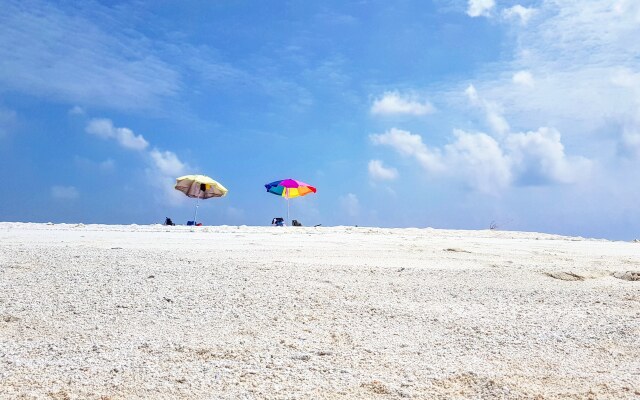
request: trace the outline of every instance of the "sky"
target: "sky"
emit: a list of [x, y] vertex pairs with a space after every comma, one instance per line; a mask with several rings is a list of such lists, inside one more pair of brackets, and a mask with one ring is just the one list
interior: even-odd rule
[[0, 1], [0, 169], [5, 183], [0, 193], [0, 221], [135, 224], [162, 223], [167, 216], [180, 225], [193, 218], [195, 202], [172, 188], [178, 176], [197, 173], [211, 176], [230, 190], [226, 197], [201, 201], [197, 218], [205, 225], [269, 225], [273, 217], [286, 216], [287, 201], [266, 192], [263, 184], [291, 177], [315, 186], [318, 193], [290, 200], [291, 217], [305, 224], [397, 227], [522, 230], [621, 240], [640, 238], [640, 39], [640, 2], [633, 0], [539, 0], [259, 1]]

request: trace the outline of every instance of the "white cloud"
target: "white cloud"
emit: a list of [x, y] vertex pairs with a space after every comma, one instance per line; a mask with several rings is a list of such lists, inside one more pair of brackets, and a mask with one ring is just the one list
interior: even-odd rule
[[422, 139], [419, 135], [414, 135], [409, 132], [394, 128], [383, 134], [376, 134], [370, 135], [370, 138], [374, 144], [389, 145], [403, 155], [413, 155], [418, 152], [426, 151], [426, 146], [423, 144]]
[[186, 165], [178, 158], [176, 154], [170, 151], [160, 151], [156, 149], [152, 149], [149, 153], [157, 170], [163, 174], [173, 177], [177, 177], [185, 174], [186, 170]]
[[157, 48], [152, 43], [161, 44], [147, 39], [128, 25], [127, 6], [109, 8], [94, 2], [90, 7], [39, 1], [15, 2], [2, 3], [3, 11], [0, 15], [0, 58], [3, 62], [0, 72], [0, 86], [15, 91], [75, 103], [100, 105], [129, 111], [133, 109], [151, 109], [163, 99], [177, 94], [180, 88], [180, 78], [178, 72], [160, 58]]
[[[474, 80], [474, 85], [488, 99], [497, 99], [507, 112], [508, 119], [519, 126], [539, 126], [552, 124], [568, 138], [595, 135], [599, 132], [615, 132], [619, 140], [621, 136], [620, 126], [638, 114], [638, 91], [629, 89], [629, 85], [635, 85], [635, 75], [640, 71], [635, 60], [640, 51], [640, 41], [635, 39], [640, 36], [640, 3], [635, 1], [606, 2], [568, 0], [564, 1], [543, 1], [535, 12], [541, 17], [531, 19], [527, 25], [516, 25], [511, 27], [516, 47], [513, 51], [514, 59], [493, 65]], [[535, 72], [535, 92], [525, 85], [517, 85], [514, 89], [514, 75], [523, 70]]]
[[572, 183], [580, 180], [589, 175], [591, 168], [591, 162], [583, 157], [567, 157], [564, 150], [564, 146], [561, 142], [561, 136], [557, 129], [542, 127], [536, 131], [523, 133], [513, 133], [506, 139], [505, 146], [508, 152], [514, 172], [519, 178], [523, 184], [538, 184], [551, 182], [564, 183]]
[[[450, 143], [440, 147], [429, 147], [423, 141], [421, 136], [410, 132], [394, 128], [381, 135], [369, 135], [373, 144], [388, 146], [404, 157], [415, 159], [427, 173], [434, 177], [447, 177], [460, 180], [478, 191], [489, 193], [501, 192], [514, 185], [527, 186], [570, 184], [583, 181], [591, 174], [594, 162], [584, 157], [567, 155], [558, 129], [543, 127], [535, 131], [525, 132], [512, 132], [511, 127], [505, 116], [505, 108], [499, 103], [491, 101], [480, 95], [474, 85], [468, 85], [465, 94], [470, 103], [484, 113], [491, 134], [480, 132], [471, 132], [455, 129]], [[635, 85], [635, 75], [626, 74], [617, 80], [628, 85]], [[626, 149], [634, 148], [636, 142], [634, 134], [628, 134]], [[527, 81], [526, 74], [521, 74], [521, 78]]]
[[[632, 66], [636, 63], [626, 57], [637, 52], [640, 44], [634, 37], [640, 30], [639, 22], [630, 9], [624, 12], [617, 11], [614, 3], [608, 2], [568, 0], [566, 1], [549, 1], [542, 3], [540, 11], [546, 17], [517, 31], [520, 47], [528, 49], [535, 58], [533, 61], [548, 63], [557, 68], [577, 70], [596, 67]], [[638, 9], [636, 0], [633, 8]]]
[[487, 121], [493, 132], [502, 135], [508, 134], [510, 127], [503, 115], [502, 108], [498, 103], [487, 101], [480, 97], [476, 89], [473, 85], [469, 85], [465, 91], [465, 93], [473, 105], [479, 107], [484, 110]]
[[188, 198], [182, 193], [174, 189], [177, 176], [172, 176], [164, 175], [152, 167], [146, 168], [147, 183], [158, 190], [154, 194], [155, 200], [162, 203], [165, 203], [172, 206], [177, 206], [183, 204]]
[[[514, 58], [509, 61], [491, 64], [490, 68], [476, 76], [473, 89], [466, 94], [476, 106], [499, 101], [500, 107], [492, 112], [517, 127], [533, 127], [532, 132], [510, 133], [497, 138], [504, 153], [510, 157], [513, 185], [542, 185], [550, 183], [582, 183], [586, 186], [608, 188], [609, 182], [615, 182], [627, 196], [634, 196], [630, 188], [634, 185], [625, 171], [635, 168], [640, 160], [640, 70], [636, 61], [640, 48], [640, 2], [634, 1], [606, 2], [567, 0], [541, 2], [535, 12], [535, 18], [530, 18], [526, 24], [513, 24], [509, 27], [516, 46], [513, 50]], [[456, 93], [445, 94], [433, 92], [444, 103], [455, 102]], [[610, 199], [609, 206], [617, 207], [621, 202], [622, 195]], [[521, 71], [534, 72], [531, 80]], [[569, 190], [557, 189], [559, 193], [569, 193]], [[483, 109], [488, 120], [490, 110]], [[562, 140], [555, 135], [562, 131]], [[482, 99], [476, 94], [482, 92]]]
[[446, 153], [445, 162], [450, 173], [461, 176], [468, 184], [478, 190], [490, 193], [498, 189], [502, 189], [511, 183], [512, 176], [508, 158], [504, 154], [498, 142], [493, 138], [483, 133], [469, 133], [459, 130], [454, 130], [455, 141], [445, 146]]
[[[623, 128], [620, 137], [619, 147], [621, 156], [635, 158], [640, 160], [640, 72], [636, 72], [628, 68], [622, 68], [614, 74], [611, 80], [613, 84], [624, 89], [627, 95], [630, 96], [627, 100], [631, 105], [629, 114], [625, 117], [622, 123]], [[635, 109], [635, 114], [632, 110]]]
[[357, 195], [349, 193], [339, 198], [340, 205], [344, 212], [350, 217], [357, 217], [360, 213], [360, 204]]
[[105, 172], [112, 171], [115, 169], [115, 161], [111, 159], [108, 159], [98, 163], [98, 165], [99, 169]]
[[148, 146], [148, 142], [140, 135], [136, 135], [130, 130], [126, 128], [117, 128], [117, 141], [124, 147], [129, 149], [138, 150], [144, 150]]
[[148, 152], [149, 158], [148, 157], [149, 166], [146, 171], [150, 184], [158, 188], [161, 201], [165, 201], [172, 205], [177, 205], [183, 202], [185, 197], [182, 193], [174, 189], [176, 178], [187, 173], [188, 165], [180, 160], [176, 154], [170, 151], [161, 151], [155, 148]]
[[640, 127], [629, 127], [624, 129], [621, 140], [621, 146], [624, 154], [636, 158], [640, 159]]
[[118, 128], [114, 127], [112, 121], [108, 119], [100, 118], [102, 119], [92, 119], [88, 124], [86, 128], [87, 132], [105, 139], [115, 139], [122, 147], [133, 150], [141, 151], [146, 149], [149, 144], [142, 135], [135, 135], [129, 128]]
[[533, 87], [534, 85], [534, 79], [530, 71], [523, 70], [517, 72], [513, 75], [512, 80], [514, 83], [529, 87]]
[[[182, 193], [174, 190], [175, 180], [178, 176], [185, 175], [189, 167], [186, 163], [182, 162], [174, 152], [170, 151], [163, 151], [156, 148], [147, 151], [149, 144], [142, 135], [136, 135], [131, 129], [124, 127], [115, 127], [110, 119], [103, 118], [93, 119], [86, 125], [86, 131], [91, 134], [106, 139], [112, 139], [117, 141], [123, 148], [135, 150], [143, 154], [148, 165], [146, 169], [147, 181], [150, 185], [156, 187], [161, 197], [161, 201], [165, 201], [173, 205], [180, 204], [184, 197]], [[113, 166], [113, 160], [107, 160], [104, 165], [105, 169]]]
[[633, 19], [635, 19], [635, 21], [640, 23], [640, 3], [635, 0], [618, 0], [614, 5], [614, 11], [618, 14], [622, 14], [629, 15]]
[[84, 109], [82, 107], [75, 105], [77, 106], [72, 107], [68, 112], [69, 115], [84, 115], [85, 113]]
[[490, 126], [494, 132], [500, 135], [504, 135], [508, 133], [510, 129], [510, 127], [503, 115], [502, 107], [495, 103], [491, 102], [487, 102], [485, 105], [486, 116]]
[[522, 24], [526, 25], [531, 18], [537, 9], [525, 7], [521, 5], [516, 5], [514, 6], [503, 10], [503, 16], [508, 19], [512, 19], [516, 18], [519, 19]]
[[51, 195], [54, 199], [59, 200], [73, 200], [79, 198], [79, 193], [76, 187], [72, 186], [52, 186], [51, 189]]
[[[584, 157], [566, 156], [560, 133], [555, 129], [543, 127], [536, 131], [523, 133], [506, 133], [503, 137], [496, 138], [481, 132], [467, 132], [457, 129], [453, 133], [453, 141], [441, 148], [430, 149], [422, 143], [422, 136], [410, 132], [393, 129], [382, 135], [370, 135], [372, 143], [389, 146], [405, 157], [415, 159], [427, 173], [435, 177], [443, 177], [457, 178], [476, 190], [487, 193], [497, 193], [515, 184], [525, 186], [575, 183], [584, 180], [591, 172], [592, 162]], [[430, 158], [431, 163], [424, 163], [424, 158]]]
[[479, 104], [479, 97], [476, 89], [473, 85], [469, 85], [465, 90], [465, 93], [469, 100], [474, 104]]
[[393, 128], [383, 134], [374, 134], [370, 135], [371, 142], [376, 145], [385, 145], [391, 147], [402, 155], [415, 158], [423, 168], [429, 171], [440, 171], [443, 167], [438, 152], [429, 149], [423, 142], [421, 136], [412, 134], [410, 132]]
[[491, 11], [495, 6], [495, 0], [469, 0], [468, 3], [467, 13], [470, 17], [489, 16]]
[[[560, 231], [570, 224], [581, 225], [572, 232], [616, 230], [608, 226], [621, 226], [626, 235], [636, 234], [624, 226], [640, 220], [635, 201], [638, 197], [637, 172], [640, 159], [640, 68], [637, 61], [640, 48], [640, 2], [635, 0], [614, 1], [544, 0], [537, 2], [531, 13], [511, 7], [519, 2], [497, 2], [503, 8], [490, 11], [499, 17], [508, 33], [500, 44], [506, 51], [501, 54], [513, 54], [511, 59], [503, 57], [478, 69], [470, 81], [439, 84], [429, 89], [430, 97], [452, 109], [439, 108], [443, 116], [455, 121], [452, 128], [472, 125], [476, 119], [467, 116], [469, 101], [482, 112], [481, 126], [464, 127], [466, 131], [450, 138], [448, 145], [435, 146], [424, 136], [425, 143], [432, 153], [439, 154], [443, 169], [437, 173], [424, 169], [432, 179], [446, 179], [445, 188], [455, 180], [460, 180], [481, 190], [486, 181], [493, 179], [502, 184], [492, 184], [506, 195], [488, 202], [512, 209], [513, 214], [529, 220], [519, 227], [550, 226], [548, 222]], [[481, 163], [481, 172], [470, 167], [479, 155], [474, 151], [480, 138], [484, 140], [483, 151], [493, 151], [492, 158]], [[414, 157], [410, 151], [401, 153], [387, 141], [386, 145], [408, 158]], [[469, 215], [476, 216], [480, 208], [474, 204], [469, 207]], [[521, 214], [525, 204], [532, 213]], [[521, 71], [531, 72], [531, 79], [522, 75]], [[466, 87], [466, 97], [459, 96]], [[495, 108], [487, 108], [487, 104], [495, 104]], [[466, 193], [476, 199], [483, 198]]]
[[423, 115], [434, 113], [435, 109], [431, 103], [425, 100], [426, 101], [421, 102], [410, 96], [403, 97], [399, 92], [385, 92], [383, 96], [375, 100], [370, 111], [373, 114], [382, 114], [387, 115], [398, 114]]
[[612, 75], [611, 80], [613, 84], [621, 87], [630, 89], [635, 90], [640, 94], [640, 72], [636, 72], [628, 68], [623, 67], [618, 70]]
[[383, 180], [393, 180], [398, 177], [398, 173], [397, 169], [393, 168], [388, 168], [384, 166], [382, 161], [378, 160], [370, 160], [368, 164], [368, 169], [369, 175], [372, 179]]
[[111, 120], [102, 118], [100, 119], [94, 119], [89, 122], [86, 128], [86, 132], [100, 137], [104, 139], [112, 138], [116, 137], [115, 129]]

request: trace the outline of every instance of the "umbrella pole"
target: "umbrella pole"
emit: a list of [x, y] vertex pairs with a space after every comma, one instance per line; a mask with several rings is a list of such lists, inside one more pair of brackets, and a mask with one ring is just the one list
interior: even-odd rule
[[199, 197], [197, 197], [195, 209], [194, 216], [194, 226], [196, 226], [197, 222], [196, 217], [197, 219], [197, 213], [199, 205]]
[[287, 222], [291, 222], [289, 220], [289, 188], [286, 188], [287, 207]]

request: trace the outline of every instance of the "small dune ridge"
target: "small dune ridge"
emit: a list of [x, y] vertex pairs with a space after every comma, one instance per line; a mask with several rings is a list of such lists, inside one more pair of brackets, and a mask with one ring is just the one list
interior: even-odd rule
[[624, 272], [615, 272], [611, 275], [616, 278], [629, 281], [640, 281], [640, 271], [626, 271]]
[[607, 273], [602, 271], [592, 272], [585, 271], [581, 272], [565, 271], [556, 271], [552, 272], [544, 272], [543, 274], [555, 279], [566, 281], [583, 281], [589, 279], [594, 279], [609, 276], [619, 279], [629, 281], [640, 281], [640, 271], [620, 271]]

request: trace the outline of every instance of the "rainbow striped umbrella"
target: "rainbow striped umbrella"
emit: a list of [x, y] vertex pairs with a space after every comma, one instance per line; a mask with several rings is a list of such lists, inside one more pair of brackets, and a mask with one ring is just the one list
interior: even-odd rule
[[303, 182], [292, 179], [285, 179], [283, 180], [275, 181], [264, 185], [267, 191], [273, 194], [287, 198], [287, 220], [289, 220], [289, 199], [306, 195], [312, 193], [316, 193], [316, 188]]

